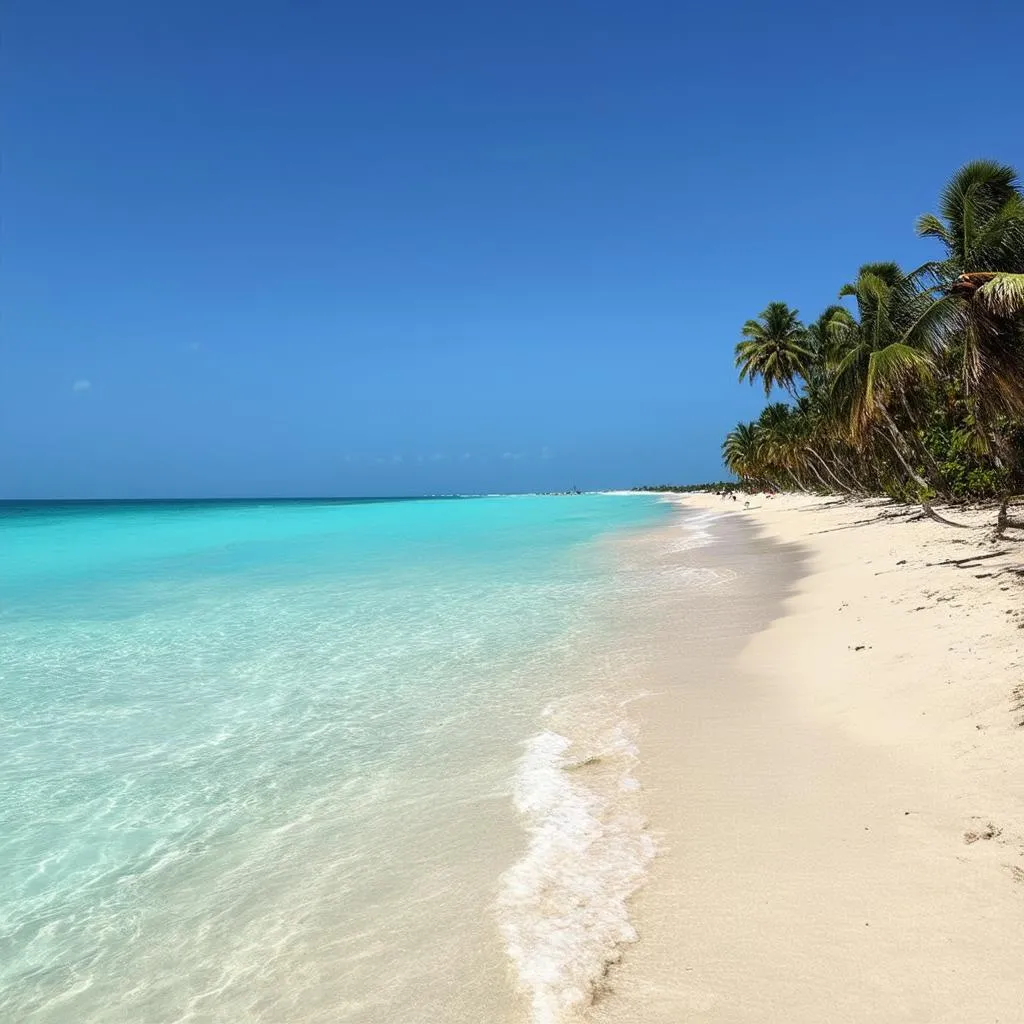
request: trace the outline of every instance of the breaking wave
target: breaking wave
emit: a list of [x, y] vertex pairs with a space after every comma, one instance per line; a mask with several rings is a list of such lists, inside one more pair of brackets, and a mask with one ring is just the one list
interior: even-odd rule
[[545, 731], [529, 740], [517, 774], [514, 793], [515, 805], [524, 818], [530, 841], [525, 856], [504, 875], [499, 900], [500, 925], [518, 982], [532, 1004], [532, 1024], [555, 1024], [584, 1009], [605, 988], [608, 968], [621, 958], [622, 947], [638, 938], [629, 916], [628, 899], [641, 885], [656, 848], [637, 806], [639, 785], [632, 772], [638, 755], [626, 723], [594, 732], [589, 738], [572, 740], [556, 731]]

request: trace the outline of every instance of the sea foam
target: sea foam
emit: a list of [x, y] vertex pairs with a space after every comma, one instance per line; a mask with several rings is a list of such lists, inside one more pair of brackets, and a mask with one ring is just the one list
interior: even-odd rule
[[638, 938], [629, 916], [628, 900], [641, 884], [656, 848], [636, 805], [639, 785], [632, 772], [638, 756], [625, 723], [573, 741], [555, 731], [544, 731], [530, 740], [519, 766], [514, 793], [515, 805], [524, 818], [530, 839], [525, 856], [503, 876], [499, 905], [500, 925], [519, 985], [531, 1001], [533, 1024], [556, 1024], [588, 1006], [606, 986], [607, 969], [621, 958], [622, 947]]
[[679, 535], [668, 546], [667, 550], [672, 553], [680, 553], [697, 548], [708, 546], [713, 542], [713, 534], [710, 528], [722, 515], [711, 512], [703, 512], [680, 520], [677, 528]]

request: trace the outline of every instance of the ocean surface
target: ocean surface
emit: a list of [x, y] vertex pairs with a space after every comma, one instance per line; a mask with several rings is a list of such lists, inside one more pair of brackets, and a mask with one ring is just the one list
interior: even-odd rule
[[652, 497], [598, 495], [395, 501], [0, 504], [0, 1020], [24, 1022], [402, 1022], [556, 1022], [584, 1007], [633, 933], [628, 904], [655, 852], [638, 804], [634, 769], [639, 755], [629, 716], [629, 646], [615, 636], [615, 607], [629, 596], [631, 576], [614, 540], [668, 521], [672, 508]]

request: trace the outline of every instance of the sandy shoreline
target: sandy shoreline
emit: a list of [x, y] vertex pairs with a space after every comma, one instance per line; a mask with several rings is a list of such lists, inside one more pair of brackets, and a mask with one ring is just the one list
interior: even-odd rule
[[[680, 498], [683, 508], [722, 513], [711, 529], [743, 541], [684, 553], [686, 564], [715, 566], [736, 578], [713, 599], [707, 620], [687, 625], [655, 673], [664, 684], [642, 707], [642, 744], [654, 825], [663, 851], [634, 910], [641, 936], [593, 1015], [608, 1022], [903, 1022], [1024, 1021], [1024, 758], [1021, 578], [1010, 570], [1023, 556], [1014, 543], [989, 544], [993, 513], [978, 514], [975, 530], [953, 529], [880, 506], [802, 497], [752, 498], [749, 510], [713, 495]], [[952, 560], [995, 553], [1000, 555], [955, 565]]]

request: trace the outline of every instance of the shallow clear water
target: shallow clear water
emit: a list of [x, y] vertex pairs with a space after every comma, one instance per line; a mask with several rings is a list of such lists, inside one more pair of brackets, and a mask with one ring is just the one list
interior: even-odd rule
[[[604, 537], [666, 517], [667, 507], [648, 497], [581, 496], [352, 503], [197, 503], [0, 507], [0, 1019], [47, 1021], [447, 1021], [554, 1020], [630, 930], [622, 908], [649, 853], [628, 804], [634, 751], [616, 710], [585, 699], [601, 651], [600, 614], [620, 583]], [[584, 741], [567, 748], [559, 721], [569, 709], [604, 766], [584, 788], [568, 780]]]

